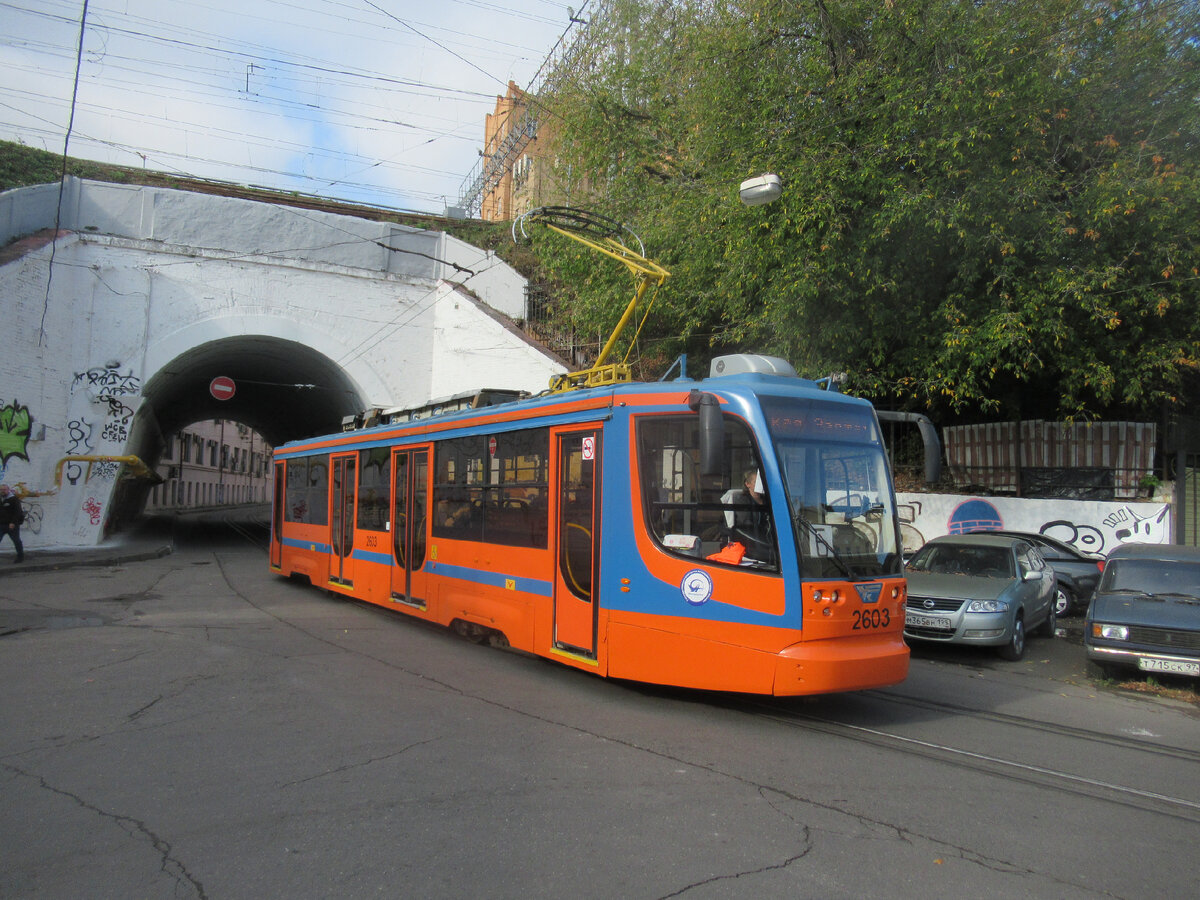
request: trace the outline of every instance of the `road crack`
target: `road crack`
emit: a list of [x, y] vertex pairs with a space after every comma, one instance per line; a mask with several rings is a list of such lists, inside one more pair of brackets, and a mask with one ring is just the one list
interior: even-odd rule
[[148, 842], [159, 856], [161, 872], [171, 878], [182, 887], [189, 887], [196, 897], [206, 900], [207, 895], [202, 884], [175, 855], [171, 843], [156, 833], [143, 821], [136, 818], [102, 809], [75, 793], [51, 784], [43, 777], [10, 765], [4, 765], [6, 769], [18, 775], [38, 782], [42, 789], [70, 800], [81, 808], [115, 825], [132, 838]]

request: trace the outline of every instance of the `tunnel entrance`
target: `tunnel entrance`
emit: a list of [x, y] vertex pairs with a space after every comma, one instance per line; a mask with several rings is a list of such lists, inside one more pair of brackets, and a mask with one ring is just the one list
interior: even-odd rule
[[[264, 335], [241, 335], [206, 342], [184, 352], [160, 368], [146, 381], [126, 451], [137, 456], [152, 470], [160, 469], [169, 438], [201, 421], [223, 421], [240, 424], [256, 433], [271, 447], [303, 437], [340, 431], [342, 419], [368, 406], [352, 379], [336, 363], [312, 348], [296, 342]], [[152, 490], [160, 482], [144, 478], [119, 481], [111, 500], [108, 531], [122, 531], [143, 514]], [[210, 389], [215, 378], [227, 379], [233, 389], [215, 393]]]
[[[342, 418], [363, 409], [367, 404], [347, 374], [331, 360], [306, 345], [284, 339], [258, 335], [231, 337], [205, 343], [186, 351], [154, 373], [142, 388], [143, 403], [138, 415], [152, 415], [159, 435], [166, 435], [203, 419], [225, 419], [239, 422], [258, 432], [273, 446], [308, 436], [340, 430]], [[235, 392], [227, 399], [217, 399], [210, 391], [211, 382], [220, 376], [232, 380]]]

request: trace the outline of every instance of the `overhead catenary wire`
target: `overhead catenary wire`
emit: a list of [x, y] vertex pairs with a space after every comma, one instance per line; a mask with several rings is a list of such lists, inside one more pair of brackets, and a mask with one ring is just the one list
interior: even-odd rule
[[[168, 158], [174, 169], [210, 178], [219, 168], [269, 176], [278, 188], [294, 177], [306, 181], [306, 190], [323, 193], [336, 186], [340, 195], [361, 201], [377, 190], [398, 198], [391, 204], [427, 212], [446, 202], [466, 166], [445, 164], [480, 141], [484, 112], [494, 94], [461, 81], [418, 72], [410, 79], [366, 62], [402, 40], [444, 56], [449, 50], [506, 75], [500, 62], [516, 55], [543, 57], [518, 37], [508, 40], [470, 25], [451, 30], [407, 16], [423, 38], [360, 2], [273, 3], [266, 15], [281, 7], [322, 14], [333, 32], [352, 34], [371, 51], [348, 64], [327, 53], [324, 59], [276, 40], [270, 47], [206, 24], [190, 29], [176, 17], [147, 18], [131, 3], [115, 13], [100, 3], [89, 17], [77, 109], [86, 116], [78, 145], [110, 157], [114, 150], [151, 165]], [[5, 0], [0, 9], [41, 20], [52, 27], [12, 29], [0, 37], [0, 47], [10, 72], [25, 73], [18, 84], [13, 78], [0, 87], [0, 108], [15, 112], [4, 117], [35, 137], [54, 130], [49, 121], [63, 107], [54, 72], [66, 67], [62, 32], [73, 4], [51, 0], [33, 5]], [[203, 140], [163, 141], [153, 137], [183, 128], [198, 138], [220, 137], [219, 120], [252, 112], [247, 105], [258, 103], [258, 122], [277, 115], [280, 127], [229, 139], [234, 142], [209, 153]], [[311, 140], [304, 169], [258, 161], [299, 152], [286, 144], [302, 123], [324, 130], [349, 124], [359, 148], [337, 141]], [[124, 141], [93, 126], [101, 116], [129, 135], [150, 126], [151, 141]], [[471, 4], [529, 22], [553, 22], [551, 15], [533, 15], [498, 4]], [[215, 114], [201, 118], [180, 107], [195, 99]], [[392, 153], [379, 150], [399, 129], [408, 133]], [[418, 116], [416, 100], [443, 100]], [[550, 11], [566, 7], [543, 0], [533, 0]], [[223, 4], [209, 2], [216, 22]], [[121, 102], [134, 96], [150, 101], [137, 104]], [[354, 173], [372, 172], [367, 184]], [[97, 89], [118, 91], [101, 99]], [[254, 11], [238, 7], [239, 18]]]
[[[74, 121], [75, 101], [78, 87], [89, 0], [84, 0], [79, 23], [79, 36], [70, 116], [64, 136], [61, 174], [56, 206], [54, 232], [56, 238], [60, 229], [71, 133]], [[54, 267], [54, 262], [57, 240], [52, 240], [43, 307], [39, 328], [38, 347], [44, 347], [46, 338], [45, 324], [48, 313]]]

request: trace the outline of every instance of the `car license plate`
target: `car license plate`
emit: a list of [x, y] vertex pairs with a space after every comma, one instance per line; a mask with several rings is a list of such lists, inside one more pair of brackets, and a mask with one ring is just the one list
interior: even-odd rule
[[1139, 670], [1150, 671], [1191, 676], [1200, 676], [1200, 661], [1195, 662], [1146, 658], [1140, 658], [1138, 662]]
[[952, 630], [953, 626], [951, 620], [947, 618], [929, 616], [907, 613], [905, 620], [905, 624], [909, 626], [915, 627], [936, 628], [948, 630]]

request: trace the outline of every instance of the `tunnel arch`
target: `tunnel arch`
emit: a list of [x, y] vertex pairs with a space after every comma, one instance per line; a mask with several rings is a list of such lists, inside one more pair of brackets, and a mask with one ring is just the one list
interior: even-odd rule
[[[304, 436], [339, 431], [343, 417], [362, 410], [370, 393], [349, 372], [312, 345], [329, 344], [329, 340], [313, 333], [302, 337], [304, 342], [260, 332], [265, 322], [251, 323], [240, 317], [236, 323], [225, 319], [192, 324], [147, 351], [147, 369], [154, 371], [143, 385], [141, 402], [127, 448], [153, 469], [160, 463], [168, 437], [203, 420], [226, 420], [248, 426], [273, 447]], [[120, 483], [112, 499], [112, 527], [119, 528], [137, 519], [145, 511], [152, 484], [144, 481]], [[229, 377], [236, 387], [233, 397], [219, 400], [209, 389], [216, 376]], [[370, 371], [360, 373], [368, 384], [379, 382]]]
[[[270, 445], [340, 429], [343, 418], [371, 407], [415, 406], [465, 391], [486, 388], [537, 392], [566, 369], [563, 362], [518, 329], [525, 312], [524, 280], [491, 252], [423, 227], [333, 212], [149, 186], [109, 184], [66, 178], [62, 185], [46, 185], [0, 194], [0, 241], [23, 236], [0, 267], [0, 292], [13, 300], [4, 402], [12, 423], [0, 469], [7, 482], [17, 485], [31, 512], [28, 546], [100, 543], [127, 515], [131, 499], [153, 479], [146, 469], [160, 463], [166, 437], [198, 421], [221, 418], [252, 428]], [[218, 374], [233, 378], [238, 391], [226, 402], [211, 397], [207, 387]]]
[[[340, 365], [338, 359], [347, 356], [348, 348], [327, 332], [273, 316], [228, 316], [194, 323], [147, 347], [145, 361], [146, 380], [142, 389], [143, 405], [163, 435], [204, 418], [226, 418], [250, 426], [273, 445], [307, 436], [339, 430], [342, 419], [391, 394], [382, 378], [361, 360]], [[214, 399], [208, 387], [216, 376], [232, 377], [237, 390], [229, 400]]]

